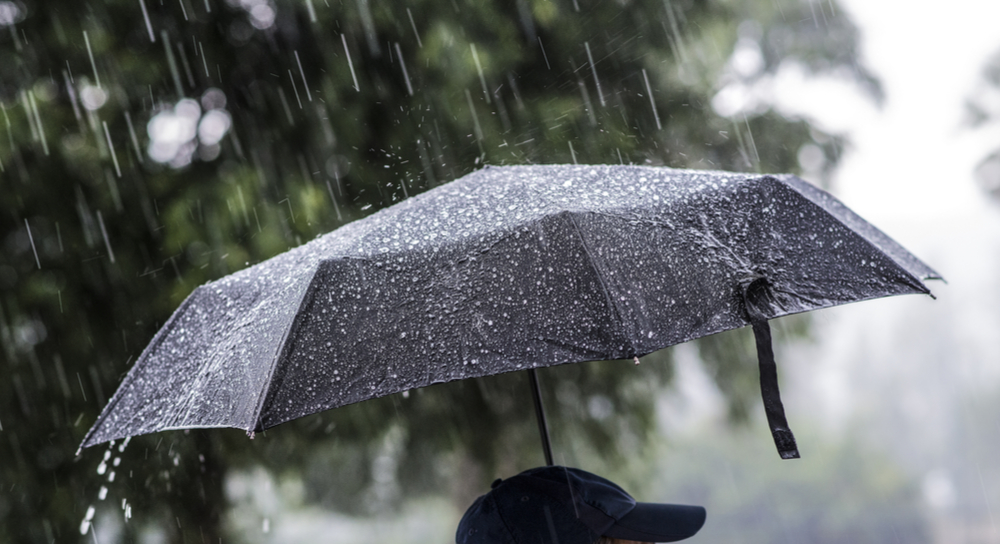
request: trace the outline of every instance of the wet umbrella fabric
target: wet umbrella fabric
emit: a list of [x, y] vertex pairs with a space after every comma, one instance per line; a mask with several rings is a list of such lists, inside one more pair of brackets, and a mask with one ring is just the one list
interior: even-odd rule
[[524, 369], [591, 360], [631, 358], [692, 339], [753, 324], [758, 343], [767, 416], [782, 457], [797, 457], [778, 397], [766, 319], [877, 297], [929, 292], [920, 279], [939, 277], [935, 272], [831, 196], [794, 176], [767, 176], [635, 166], [562, 166], [488, 167], [369, 216], [262, 263], [197, 288], [153, 338], [85, 438], [82, 446], [167, 429], [229, 426], [256, 432], [311, 413], [428, 385]]

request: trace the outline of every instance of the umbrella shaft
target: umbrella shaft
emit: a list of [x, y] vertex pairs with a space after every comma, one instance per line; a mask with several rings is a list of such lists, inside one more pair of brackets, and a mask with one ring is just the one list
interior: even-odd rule
[[529, 377], [539, 430], [542, 442], [546, 464], [550, 466], [554, 465], [547, 424], [544, 408], [542, 402], [541, 393], [536, 372], [536, 369], [532, 368], [527, 371]]

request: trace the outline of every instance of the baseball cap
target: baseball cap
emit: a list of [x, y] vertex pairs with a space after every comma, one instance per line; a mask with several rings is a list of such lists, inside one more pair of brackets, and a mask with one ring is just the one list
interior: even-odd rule
[[580, 469], [558, 466], [547, 466], [528, 470], [508, 479], [495, 481], [490, 491], [476, 500], [460, 521], [456, 535], [456, 544], [592, 544], [601, 536], [656, 543], [680, 541], [694, 535], [704, 524], [706, 513], [704, 507], [683, 505], [638, 502], [620, 487], [610, 481]]

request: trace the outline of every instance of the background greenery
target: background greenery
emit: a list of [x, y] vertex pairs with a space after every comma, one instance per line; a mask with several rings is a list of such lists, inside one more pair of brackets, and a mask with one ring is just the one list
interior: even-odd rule
[[[79, 529], [89, 506], [134, 516], [118, 536], [124, 541], [142, 540], [150, 527], [171, 542], [216, 542], [244, 534], [222, 522], [229, 508], [226, 477], [261, 467], [302, 480], [305, 503], [363, 516], [399, 508], [403, 498], [442, 493], [465, 505], [491, 478], [542, 463], [524, 377], [516, 374], [433, 387], [305, 418], [248, 442], [241, 431], [159, 432], [107, 450], [107, 470], [95, 474], [103, 453], [99, 447], [73, 456], [83, 435], [146, 343], [193, 287], [287, 250], [336, 227], [490, 163], [633, 163], [762, 172], [799, 172], [805, 155], [814, 181], [824, 181], [841, 154], [845, 141], [759, 104], [725, 118], [712, 107], [713, 97], [726, 85], [750, 85], [791, 62], [815, 72], [846, 73], [878, 100], [878, 85], [857, 60], [855, 28], [830, 2], [757, 1], [415, 0], [404, 3], [319, 0], [139, 0], [33, 3], [5, 0], [0, 3], [0, 319], [0, 542], [90, 541]], [[670, 353], [662, 351], [637, 368], [629, 362], [588, 363], [542, 373], [558, 457], [610, 465], [645, 448], [654, 429], [656, 396], [673, 375]], [[168, 164], [152, 160], [150, 121], [190, 97], [206, 110], [220, 104], [211, 89], [221, 90], [232, 127], [216, 147], [191, 138]], [[737, 421], [745, 418], [758, 399], [750, 337], [738, 332], [702, 341], [701, 350]], [[111, 499], [98, 501], [101, 487], [111, 487]]]

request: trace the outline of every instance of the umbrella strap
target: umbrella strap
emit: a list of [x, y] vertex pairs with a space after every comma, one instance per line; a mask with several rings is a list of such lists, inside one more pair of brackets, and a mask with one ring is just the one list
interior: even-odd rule
[[772, 340], [768, 320], [748, 302], [746, 306], [751, 322], [756, 342], [760, 376], [761, 393], [769, 426], [777, 449], [782, 459], [792, 459], [800, 457], [794, 436], [787, 423], [782, 402], [780, 396], [776, 366], [772, 346]]

